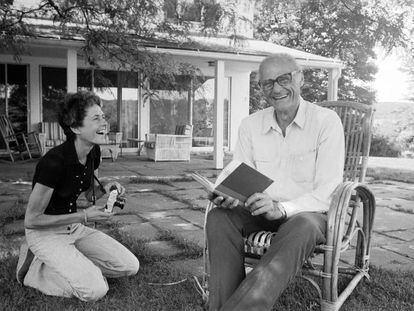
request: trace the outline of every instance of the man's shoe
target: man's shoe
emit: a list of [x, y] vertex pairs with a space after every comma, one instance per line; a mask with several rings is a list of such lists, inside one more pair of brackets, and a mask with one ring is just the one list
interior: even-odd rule
[[16, 275], [17, 281], [21, 284], [23, 284], [24, 279], [29, 269], [31, 262], [33, 261], [34, 255], [30, 249], [29, 250], [28, 245], [26, 241], [24, 241], [21, 246], [20, 249], [19, 258], [16, 271]]

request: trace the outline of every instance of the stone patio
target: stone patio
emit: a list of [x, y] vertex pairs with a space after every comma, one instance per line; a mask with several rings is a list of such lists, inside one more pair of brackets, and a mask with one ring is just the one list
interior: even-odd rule
[[[116, 223], [120, 231], [131, 237], [147, 241], [149, 249], [157, 255], [171, 257], [181, 251], [173, 244], [158, 238], [165, 232], [203, 248], [204, 239], [203, 234], [204, 210], [208, 202], [203, 198], [204, 192], [198, 184], [187, 177], [190, 171], [197, 170], [208, 176], [215, 176], [219, 172], [211, 168], [213, 162], [207, 157], [194, 157], [191, 162], [158, 163], [150, 162], [145, 159], [125, 156], [114, 162], [104, 160], [100, 172], [101, 178], [106, 180], [117, 179], [127, 187], [127, 200], [126, 207], [113, 217], [111, 222]], [[414, 270], [414, 184], [395, 180], [388, 180], [387, 177], [393, 178], [399, 174], [398, 168], [385, 168], [393, 173], [380, 179], [375, 175], [378, 170], [384, 171], [382, 167], [370, 167], [372, 177], [367, 177], [367, 182], [376, 196], [377, 205], [372, 245], [371, 264], [389, 269]], [[11, 255], [16, 255], [24, 234], [22, 216], [31, 189], [30, 178], [36, 163], [35, 161], [16, 163], [0, 162], [0, 170], [2, 174], [0, 178], [0, 217], [6, 219], [5, 223], [0, 223], [0, 258]], [[198, 274], [202, 273], [202, 259], [181, 259], [175, 264], [184, 269], [188, 268], [193, 273]], [[414, 178], [414, 164], [411, 169], [403, 173], [404, 179]]]

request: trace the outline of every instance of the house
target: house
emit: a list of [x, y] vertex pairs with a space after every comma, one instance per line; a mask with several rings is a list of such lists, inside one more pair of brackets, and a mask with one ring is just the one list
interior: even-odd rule
[[[163, 88], [162, 81], [150, 81], [149, 87], [157, 91], [157, 98], [148, 98], [139, 83], [140, 75], [124, 71], [118, 71], [114, 65], [108, 62], [100, 63], [99, 69], [91, 68], [85, 60], [81, 51], [84, 41], [81, 36], [61, 35], [52, 20], [30, 18], [27, 22], [37, 27], [37, 37], [25, 41], [28, 53], [21, 55], [21, 62], [16, 62], [13, 53], [0, 50], [0, 113], [14, 115], [22, 130], [37, 130], [39, 122], [55, 121], [56, 104], [65, 92], [73, 92], [83, 89], [91, 89], [103, 99], [103, 111], [109, 118], [111, 130], [122, 131], [124, 139], [124, 152], [136, 151], [138, 146], [128, 145], [127, 138], [137, 138], [143, 140], [146, 134], [152, 132], [171, 132], [174, 125], [180, 123], [194, 124], [194, 144], [202, 142], [204, 138], [212, 135], [214, 143], [214, 164], [216, 168], [223, 168], [223, 148], [233, 149], [236, 141], [238, 127], [242, 119], [249, 114], [249, 78], [251, 72], [257, 70], [260, 63], [267, 55], [279, 52], [290, 53], [305, 68], [323, 68], [329, 71], [328, 100], [336, 100], [337, 85], [343, 65], [341, 61], [320, 56], [262, 41], [254, 40], [251, 24], [254, 8], [250, 0], [234, 0], [245, 19], [239, 21], [236, 26], [247, 38], [236, 44], [222, 33], [215, 37], [204, 37], [194, 33], [191, 44], [177, 46], [167, 41], [147, 42], [145, 48], [154, 53], [164, 53], [176, 61], [184, 61], [198, 67], [204, 76], [202, 84], [183, 92]], [[163, 18], [170, 18], [167, 8]], [[203, 120], [196, 119], [201, 115], [205, 116]], [[183, 0], [188, 4], [196, 1]], [[229, 1], [220, 0], [224, 5]], [[178, 1], [171, 1], [176, 5]]]

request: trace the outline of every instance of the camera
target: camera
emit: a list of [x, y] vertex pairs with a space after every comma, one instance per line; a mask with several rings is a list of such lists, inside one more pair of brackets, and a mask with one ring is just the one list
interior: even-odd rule
[[112, 212], [114, 207], [119, 207], [117, 208], [123, 209], [125, 204], [125, 199], [120, 197], [118, 197], [118, 191], [115, 185], [110, 188], [110, 193], [106, 204], [105, 207], [104, 211], [110, 213]]

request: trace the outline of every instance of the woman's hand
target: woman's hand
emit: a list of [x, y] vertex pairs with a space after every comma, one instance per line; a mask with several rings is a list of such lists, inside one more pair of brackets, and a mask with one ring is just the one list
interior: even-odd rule
[[109, 219], [113, 216], [113, 213], [109, 213], [104, 211], [104, 207], [100, 206], [92, 205], [94, 206], [88, 207], [88, 208], [84, 210], [84, 212], [86, 215], [86, 219], [88, 222], [91, 221], [97, 221], [95, 222], [105, 221]]
[[125, 193], [125, 189], [119, 182], [115, 181], [111, 181], [111, 182], [106, 183], [104, 187], [106, 192], [109, 193], [111, 188], [116, 186], [118, 193], [119, 196], [123, 196]]

